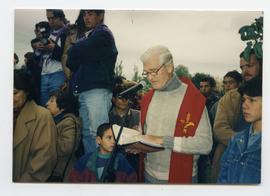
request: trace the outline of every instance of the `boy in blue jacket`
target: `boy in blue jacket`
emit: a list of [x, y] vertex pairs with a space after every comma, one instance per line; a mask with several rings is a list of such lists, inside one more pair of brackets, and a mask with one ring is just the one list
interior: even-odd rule
[[261, 142], [262, 120], [262, 80], [259, 76], [245, 82], [238, 90], [242, 96], [243, 100], [242, 104], [243, 114], [245, 121], [251, 123], [250, 127], [236, 134], [229, 143], [228, 147], [222, 157], [221, 164], [221, 169], [218, 181], [219, 183], [240, 184], [259, 184], [261, 181]]
[[[80, 158], [80, 159], [75, 165], [69, 176], [69, 182], [101, 182], [102, 172], [103, 174], [104, 169], [108, 163], [110, 159], [115, 143], [115, 139], [114, 138], [112, 128], [110, 123], [104, 123], [98, 127], [96, 141], [99, 146], [96, 151], [87, 154]], [[115, 177], [114, 182], [137, 182], [137, 176], [135, 170], [130, 166], [128, 162], [125, 158], [122, 153], [117, 153], [114, 163], [113, 168], [113, 172]]]

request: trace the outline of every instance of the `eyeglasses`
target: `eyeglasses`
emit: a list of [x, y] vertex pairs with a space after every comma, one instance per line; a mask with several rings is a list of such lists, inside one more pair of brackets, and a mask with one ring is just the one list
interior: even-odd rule
[[255, 66], [254, 64], [247, 64], [243, 65], [240, 65], [240, 69], [243, 70], [245, 68], [251, 68]]
[[143, 71], [142, 76], [146, 78], [146, 76], [147, 78], [149, 74], [152, 76], [156, 76], [161, 68], [165, 65], [163, 63], [159, 68], [153, 71], [147, 72], [148, 71]]

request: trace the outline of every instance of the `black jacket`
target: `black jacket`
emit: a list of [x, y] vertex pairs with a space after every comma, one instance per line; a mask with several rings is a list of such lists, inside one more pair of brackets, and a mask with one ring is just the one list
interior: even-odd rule
[[96, 27], [89, 35], [88, 37], [83, 40], [78, 41], [70, 48], [68, 52], [67, 65], [73, 72], [78, 72], [78, 75], [76, 83], [78, 92], [82, 92], [93, 89], [98, 88], [103, 88], [112, 90], [113, 86], [114, 70], [118, 52], [115, 43], [114, 38], [111, 32], [106, 25], [102, 24]]

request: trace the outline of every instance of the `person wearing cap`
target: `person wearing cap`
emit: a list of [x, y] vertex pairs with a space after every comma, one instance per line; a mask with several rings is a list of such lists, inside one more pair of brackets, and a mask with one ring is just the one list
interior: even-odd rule
[[[128, 107], [129, 109], [126, 119], [125, 118], [124, 124], [126, 127], [134, 129], [138, 129], [139, 123], [139, 121], [140, 111], [130, 108], [129, 107], [129, 102], [132, 102], [132, 100], [130, 100], [124, 97], [119, 97], [119, 94], [124, 91], [128, 89], [128, 86], [121, 85], [117, 85], [114, 89], [113, 91], [113, 95], [112, 100], [113, 106], [109, 114], [109, 118], [111, 123], [115, 123], [116, 124], [121, 125], [122, 120], [127, 111]], [[133, 86], [133, 84], [130, 85]]]
[[[141, 102], [141, 127], [144, 135], [144, 139], [154, 143], [159, 144], [165, 148], [165, 150], [145, 154], [144, 160], [141, 164], [141, 172], [144, 172], [144, 181], [147, 183], [161, 184], [188, 183], [197, 183], [197, 161], [200, 154], [208, 154], [212, 147], [212, 134], [211, 127], [205, 105], [205, 98], [190, 80], [186, 78], [179, 79], [174, 72], [174, 66], [172, 54], [166, 46], [154, 46], [146, 51], [141, 57], [143, 64], [143, 76], [147, 78], [151, 84], [152, 90], [145, 94]], [[142, 181], [142, 173], [140, 173], [140, 178]]]
[[[109, 119], [111, 124], [117, 124], [121, 126], [123, 121], [124, 125], [122, 126], [138, 130], [139, 125], [140, 115], [140, 111], [130, 108], [129, 108], [132, 103], [133, 99], [128, 99], [123, 97], [119, 97], [119, 94], [122, 92], [135, 85], [137, 83], [131, 83], [125, 82], [125, 86], [124, 84], [115, 86], [113, 93], [112, 101], [113, 105], [111, 110], [109, 113]], [[138, 172], [139, 161], [139, 157], [140, 156], [128, 153], [125, 156], [133, 168]], [[124, 115], [127, 113], [127, 116]]]

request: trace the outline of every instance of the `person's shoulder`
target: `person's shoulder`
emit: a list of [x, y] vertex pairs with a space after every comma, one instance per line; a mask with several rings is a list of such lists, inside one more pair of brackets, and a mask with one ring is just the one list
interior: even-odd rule
[[229, 90], [223, 97], [233, 98], [237, 98], [241, 97], [240, 92], [239, 94], [238, 89], [231, 89], [233, 90]]
[[120, 153], [117, 153], [116, 159], [119, 166], [122, 168], [126, 166], [129, 166], [129, 163], [123, 153], [119, 152]]
[[225, 94], [224, 96], [220, 98], [220, 102], [222, 103], [223, 102], [235, 102], [235, 101], [239, 102], [241, 100], [241, 96], [237, 89], [233, 89], [231, 90], [226, 93]]
[[134, 115], [139, 115], [140, 113], [140, 111], [135, 109], [130, 109], [130, 112]]
[[238, 141], [243, 142], [244, 138], [245, 139], [249, 133], [249, 129], [248, 127], [246, 128], [241, 131], [236, 133], [232, 138], [230, 143], [232, 144], [230, 145], [233, 145], [237, 143]]
[[74, 114], [72, 113], [68, 113], [63, 117], [66, 117], [70, 120], [68, 121], [72, 120], [73, 123], [75, 120], [76, 125], [80, 127], [82, 126], [82, 119]]
[[219, 100], [220, 98], [219, 94], [217, 93], [219, 92], [214, 92], [212, 93], [213, 99], [214, 100]]
[[109, 27], [104, 24], [102, 24], [97, 26], [96, 26], [94, 30], [93, 31], [93, 35], [100, 36], [104, 36], [113, 37], [112, 31], [108, 28]]
[[116, 158], [117, 162], [117, 170], [120, 171], [127, 173], [127, 174], [131, 174], [131, 173], [135, 172], [134, 168], [132, 167], [126, 158], [122, 153], [118, 153]]
[[31, 101], [30, 104], [31, 104], [33, 109], [36, 113], [38, 117], [50, 117], [52, 116], [49, 110], [48, 109], [37, 104], [33, 101]]
[[236, 132], [235, 137], [238, 138], [239, 138], [248, 134], [249, 134], [249, 132], [250, 126], [247, 127], [242, 130], [238, 132]]
[[76, 122], [80, 120], [78, 117], [71, 113], [67, 113], [63, 116], [63, 120], [71, 122], [75, 122], [78, 123]]
[[80, 171], [84, 170], [88, 161], [93, 154], [93, 152], [89, 152], [91, 153], [88, 153], [79, 158], [79, 160], [75, 163], [74, 168], [79, 171]]

